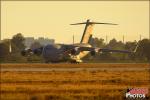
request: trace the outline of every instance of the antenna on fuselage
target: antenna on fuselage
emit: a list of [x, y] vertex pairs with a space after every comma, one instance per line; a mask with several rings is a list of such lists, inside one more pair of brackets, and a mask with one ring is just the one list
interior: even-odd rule
[[113, 25], [117, 25], [119, 24], [110, 23], [106, 23], [94, 22], [90, 22], [90, 19], [89, 19], [85, 22], [72, 24], [69, 25], [77, 25], [84, 24], [88, 25], [93, 24], [104, 24]]

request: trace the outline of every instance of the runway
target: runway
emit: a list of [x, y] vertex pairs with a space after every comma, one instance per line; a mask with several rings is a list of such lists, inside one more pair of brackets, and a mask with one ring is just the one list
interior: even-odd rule
[[150, 70], [150, 68], [140, 67], [142, 68], [137, 67], [139, 68], [132, 67], [128, 67], [124, 68], [120, 67], [108, 68], [103, 67], [99, 68], [94, 67], [88, 68], [74, 68], [76, 67], [70, 68], [66, 67], [62, 68], [54, 68], [40, 67], [28, 68], [30, 67], [26, 68], [28, 67], [12, 67], [14, 68], [7, 67], [9, 68], [2, 67], [1, 70], [1, 72], [9, 71], [9, 72], [13, 71], [26, 72], [41, 72], [56, 71], [143, 71]]
[[9, 71], [10, 72], [16, 71], [21, 72], [40, 72], [57, 71], [146, 71], [150, 70], [150, 66], [149, 64], [127, 63], [110, 63], [112, 64], [108, 63], [109, 64], [105, 63], [89, 63], [73, 64], [68, 64], [64, 63], [58, 64], [51, 64], [29, 63], [28, 64], [24, 63], [20, 64], [22, 63], [14, 64], [9, 63], [7, 64], [1, 64], [0, 68], [1, 72]]

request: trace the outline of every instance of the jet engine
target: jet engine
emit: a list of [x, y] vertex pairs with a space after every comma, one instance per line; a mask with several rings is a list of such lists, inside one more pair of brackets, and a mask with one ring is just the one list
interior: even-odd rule
[[40, 56], [42, 53], [43, 48], [42, 47], [34, 50], [33, 49], [33, 53], [38, 56]]
[[38, 56], [42, 54], [42, 52], [43, 48], [41, 47], [42, 48], [32, 49], [34, 50], [30, 49], [26, 49], [21, 51], [21, 55], [24, 56], [29, 56], [33, 54], [37, 55]]
[[22, 56], [29, 56], [33, 54], [31, 53], [33, 53], [31, 49], [24, 49], [26, 50], [22, 50], [21, 53]]
[[80, 53], [80, 50], [77, 48], [75, 48], [71, 50], [71, 54], [74, 55], [76, 55]]
[[100, 49], [98, 48], [93, 49], [90, 53], [92, 55], [90, 56], [95, 56], [96, 54], [96, 53], [100, 52]]
[[95, 56], [96, 54], [96, 52], [94, 50], [90, 52], [91, 56]]

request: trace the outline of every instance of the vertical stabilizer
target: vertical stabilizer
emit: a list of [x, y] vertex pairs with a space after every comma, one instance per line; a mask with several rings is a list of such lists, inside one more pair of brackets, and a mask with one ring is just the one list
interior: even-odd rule
[[89, 24], [89, 20], [87, 20], [87, 22], [82, 36], [80, 43], [89, 43], [92, 37], [92, 32], [94, 24]]
[[72, 25], [76, 25], [85, 24], [86, 25], [81, 39], [80, 43], [89, 43], [92, 37], [92, 32], [94, 24], [105, 24], [112, 25], [116, 25], [118, 24], [108, 23], [104, 23], [94, 22], [90, 22], [89, 18], [86, 22], [79, 23], [71, 24]]

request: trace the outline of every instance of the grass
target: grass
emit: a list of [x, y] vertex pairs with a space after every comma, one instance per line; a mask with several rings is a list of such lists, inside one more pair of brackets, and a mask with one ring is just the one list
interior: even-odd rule
[[[44, 72], [1, 72], [1, 100], [123, 100], [125, 96], [125, 93], [128, 88], [140, 87], [144, 87], [149, 88], [150, 86], [150, 74], [148, 70], [146, 71], [126, 71], [122, 72], [116, 71], [109, 71], [105, 70], [107, 71], [87, 71], [65, 72], [58, 72], [54, 71]], [[29, 67], [32, 66], [36, 66], [33, 64], [23, 64], [23, 66]], [[10, 65], [6, 66], [8, 64], [4, 64], [4, 66], [8, 67], [14, 66], [15, 68], [15, 64]], [[117, 64], [115, 65], [111, 65], [111, 64], [108, 66], [121, 66]], [[43, 65], [45, 66], [52, 67], [50, 63], [50, 65]], [[57, 63], [52, 66], [56, 66], [59, 67]], [[41, 66], [42, 68], [42, 64], [38, 64], [40, 65], [35, 67], [37, 67]], [[65, 65], [69, 66], [70, 65], [65, 64], [61, 66], [61, 67]], [[99, 65], [99, 67], [103, 66], [103, 64]], [[16, 64], [17, 67], [21, 64]], [[147, 67], [146, 64], [141, 64], [143, 65]], [[87, 68], [89, 66], [85, 64]], [[94, 65], [98, 67], [95, 63]], [[81, 66], [79, 65], [74, 65], [77, 66]]]

